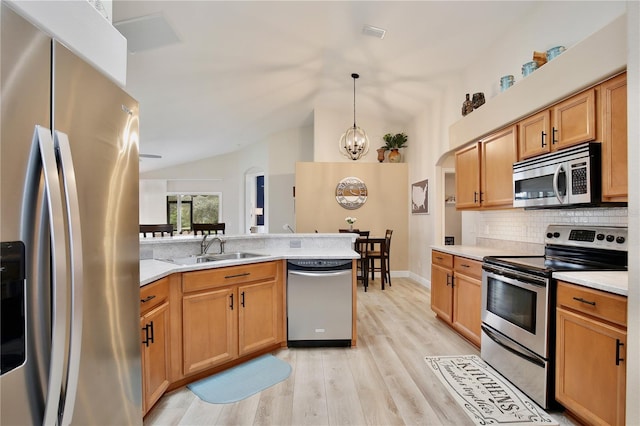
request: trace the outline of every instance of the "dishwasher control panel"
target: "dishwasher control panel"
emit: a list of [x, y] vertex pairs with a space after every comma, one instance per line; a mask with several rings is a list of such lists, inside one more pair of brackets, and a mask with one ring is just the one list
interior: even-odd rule
[[306, 270], [337, 270], [350, 269], [352, 264], [352, 259], [291, 259], [287, 261], [289, 269]]

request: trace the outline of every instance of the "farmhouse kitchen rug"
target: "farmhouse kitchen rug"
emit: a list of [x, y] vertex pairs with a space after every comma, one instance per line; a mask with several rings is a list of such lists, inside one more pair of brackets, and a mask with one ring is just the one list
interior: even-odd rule
[[529, 425], [533, 424], [558, 425], [556, 421], [543, 410], [489, 366], [480, 357], [473, 355], [462, 356], [434, 356], [425, 358], [426, 363], [445, 386], [460, 406], [475, 423], [479, 425], [497, 424], [502, 425]]
[[186, 386], [201, 399], [206, 402], [220, 404], [236, 402], [242, 400], [284, 380], [289, 376], [292, 370], [289, 364], [271, 355], [265, 355], [188, 385]]

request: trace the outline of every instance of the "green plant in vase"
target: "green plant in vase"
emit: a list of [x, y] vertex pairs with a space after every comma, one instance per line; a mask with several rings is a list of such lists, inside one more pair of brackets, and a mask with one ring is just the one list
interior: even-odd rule
[[400, 154], [399, 149], [407, 146], [408, 136], [404, 132], [395, 134], [388, 133], [383, 136], [383, 140], [385, 141], [385, 150], [389, 150], [390, 152], [388, 156], [389, 162], [395, 163], [400, 162]]

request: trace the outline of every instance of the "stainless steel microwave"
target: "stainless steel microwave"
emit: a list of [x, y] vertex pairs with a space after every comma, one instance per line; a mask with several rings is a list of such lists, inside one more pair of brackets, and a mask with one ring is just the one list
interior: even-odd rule
[[600, 143], [591, 142], [514, 163], [513, 168], [513, 179], [514, 207], [537, 208], [564, 207], [577, 207], [601, 204], [601, 147]]

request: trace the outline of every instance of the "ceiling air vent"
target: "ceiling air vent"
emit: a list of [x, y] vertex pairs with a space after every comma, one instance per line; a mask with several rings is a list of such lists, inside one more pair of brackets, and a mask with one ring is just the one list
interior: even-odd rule
[[365, 35], [375, 37], [381, 39], [383, 39], [386, 33], [386, 30], [378, 27], [376, 27], [369, 25], [365, 25], [363, 28], [362, 33]]

